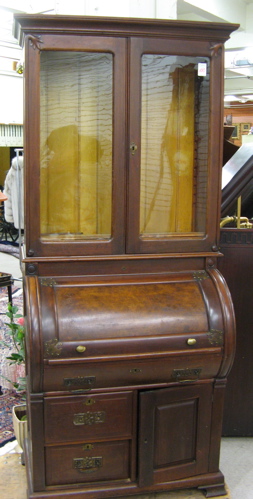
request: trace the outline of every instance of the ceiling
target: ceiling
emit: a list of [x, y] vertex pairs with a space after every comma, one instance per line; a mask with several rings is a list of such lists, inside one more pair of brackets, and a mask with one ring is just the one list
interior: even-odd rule
[[[17, 43], [12, 36], [13, 12], [56, 14], [97, 15], [135, 17], [177, 18], [183, 20], [192, 20], [214, 22], [228, 22], [240, 24], [240, 28], [232, 34], [225, 46], [225, 105], [231, 107], [238, 104], [253, 105], [253, 0], [210, 0], [206, 3], [201, 0], [127, 0], [121, 2], [114, 0], [68, 0], [0, 0], [0, 46], [7, 48]], [[1, 50], [0, 59], [2, 54]]]
[[[224, 103], [226, 107], [243, 106], [253, 106], [253, 0], [221, 0], [205, 2], [205, 7], [202, 0], [192, 0], [190, 1], [178, 0], [178, 18], [182, 19], [223, 22], [228, 22], [240, 24], [239, 29], [231, 34], [231, 38], [225, 45], [225, 62]], [[198, 7], [202, 4], [202, 10]]]

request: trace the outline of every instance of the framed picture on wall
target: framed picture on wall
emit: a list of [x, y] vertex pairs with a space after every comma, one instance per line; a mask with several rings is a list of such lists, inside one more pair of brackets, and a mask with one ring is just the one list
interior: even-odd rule
[[249, 123], [241, 123], [241, 133], [244, 134], [242, 133], [247, 133], [249, 132], [251, 128], [251, 124]]
[[240, 137], [240, 124], [238, 123], [236, 124], [232, 124], [233, 127], [234, 125], [234, 129], [231, 136], [232, 139], [239, 139]]

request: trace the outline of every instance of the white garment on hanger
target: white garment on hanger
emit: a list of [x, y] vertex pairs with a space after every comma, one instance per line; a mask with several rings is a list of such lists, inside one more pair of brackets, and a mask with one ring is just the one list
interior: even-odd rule
[[[24, 227], [24, 198], [23, 175], [23, 157], [19, 155], [19, 172], [17, 172], [17, 157], [12, 158], [11, 167], [6, 176], [4, 187], [4, 192], [8, 198], [8, 200], [4, 202], [4, 213], [6, 221], [14, 224], [15, 228], [19, 229], [19, 215], [20, 217], [20, 221], [21, 229], [25, 228]], [[20, 215], [18, 214], [20, 209]]]

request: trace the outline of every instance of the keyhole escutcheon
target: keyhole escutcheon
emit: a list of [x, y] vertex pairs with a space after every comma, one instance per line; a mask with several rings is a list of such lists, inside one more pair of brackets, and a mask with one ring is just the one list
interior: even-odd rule
[[130, 145], [130, 150], [132, 155], [136, 155], [135, 154], [137, 150], [137, 146], [133, 141]]

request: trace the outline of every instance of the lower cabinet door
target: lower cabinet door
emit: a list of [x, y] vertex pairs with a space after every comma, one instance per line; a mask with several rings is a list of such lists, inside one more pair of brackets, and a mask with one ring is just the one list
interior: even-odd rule
[[139, 450], [139, 485], [143, 487], [155, 484], [163, 483], [208, 472], [208, 460], [210, 441], [210, 434], [212, 402], [212, 384], [177, 387], [140, 392], [140, 409]]

